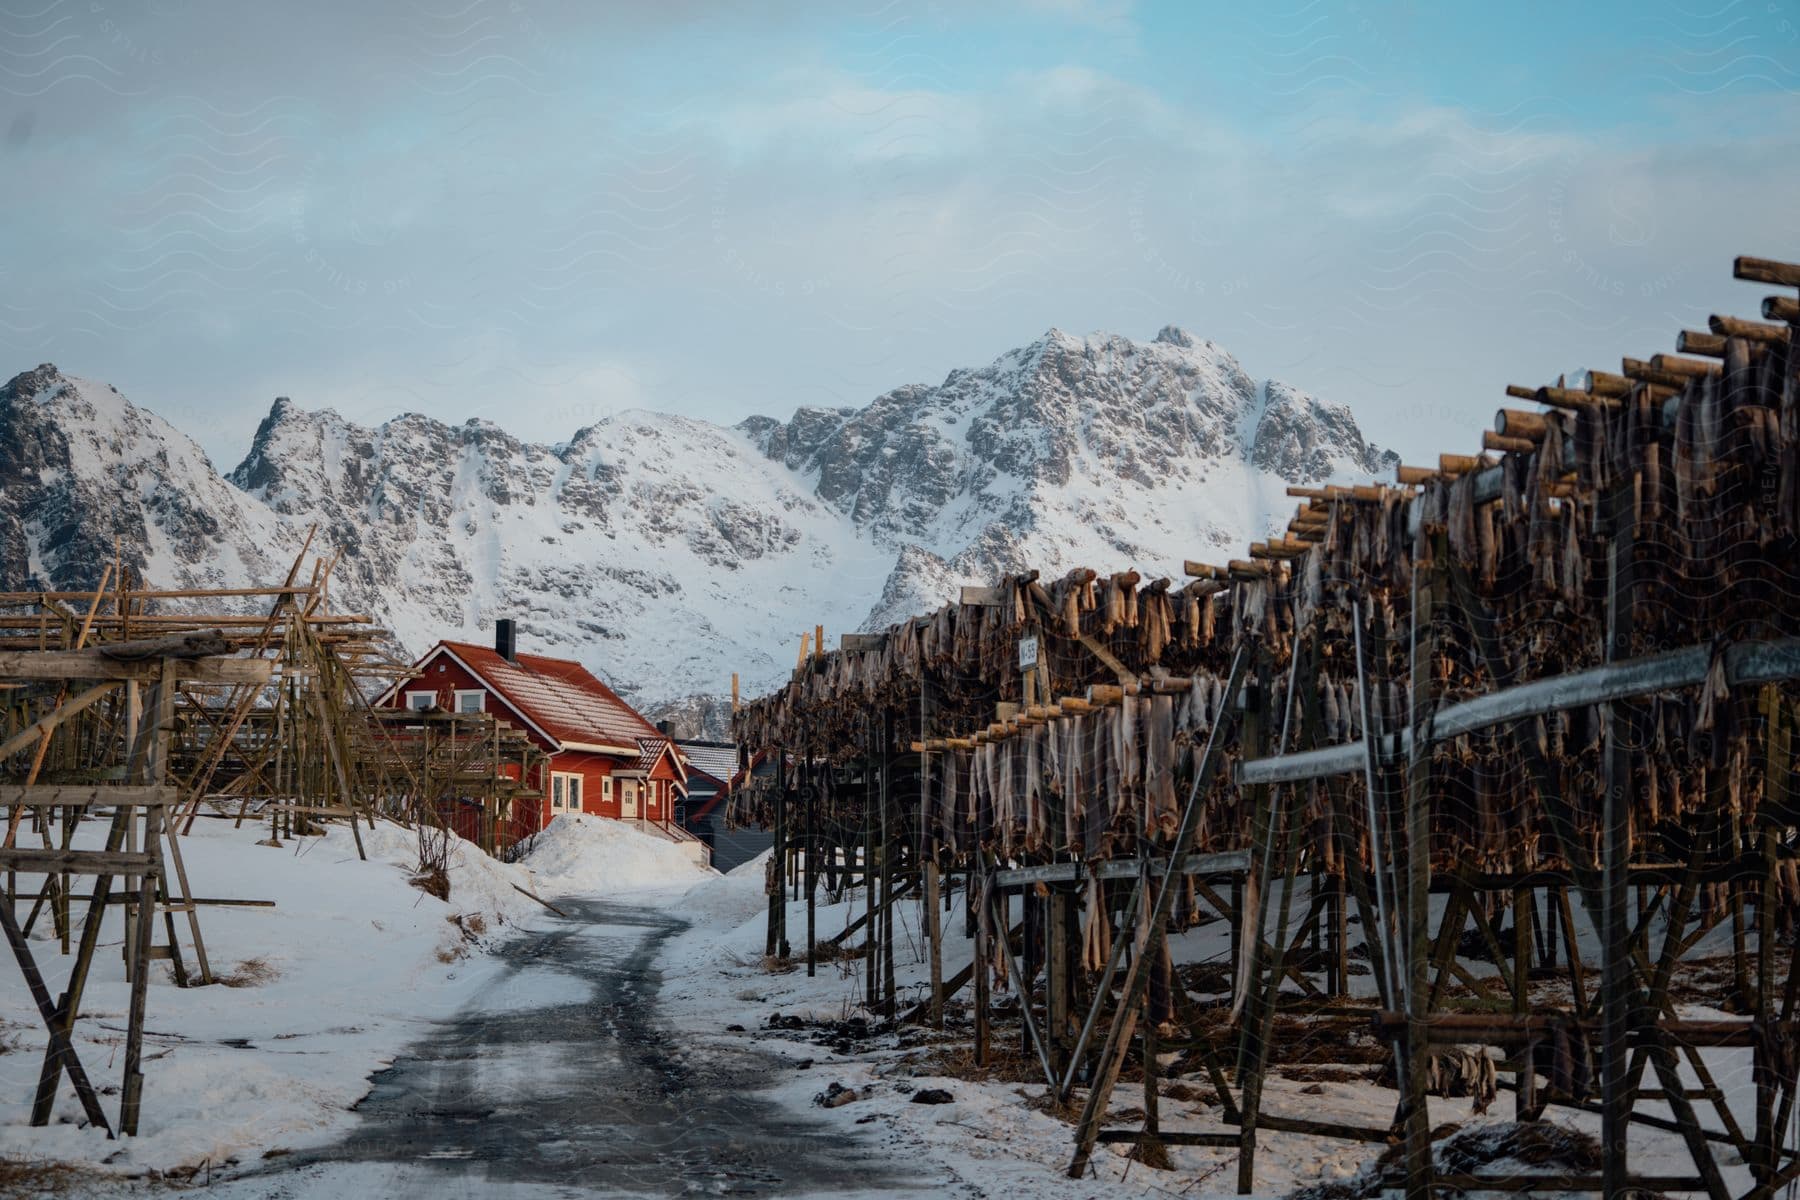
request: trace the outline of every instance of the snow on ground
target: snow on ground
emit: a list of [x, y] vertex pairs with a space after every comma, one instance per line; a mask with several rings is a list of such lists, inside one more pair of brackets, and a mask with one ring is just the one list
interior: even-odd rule
[[715, 874], [709, 869], [697, 865], [677, 843], [640, 832], [623, 822], [584, 814], [557, 815], [536, 838], [522, 861], [535, 875], [544, 894], [580, 894], [610, 897], [624, 891], [686, 887]]
[[[65, 1085], [49, 1129], [27, 1128], [27, 1102], [45, 1044], [40, 1023], [16, 976], [0, 993], [0, 1159], [79, 1162], [122, 1174], [189, 1170], [332, 1142], [358, 1120], [349, 1108], [368, 1092], [370, 1076], [445, 1017], [492, 1005], [576, 1001], [584, 992], [495, 991], [502, 968], [482, 950], [518, 926], [549, 918], [519, 887], [547, 896], [595, 895], [655, 906], [692, 923], [663, 945], [657, 1019], [696, 1045], [744, 1045], [786, 1059], [765, 1096], [795, 1114], [867, 1138], [882, 1154], [918, 1164], [921, 1194], [959, 1183], [970, 1195], [1235, 1194], [1236, 1151], [1173, 1147], [1171, 1175], [1130, 1160], [1119, 1147], [1099, 1147], [1089, 1181], [1066, 1180], [1072, 1126], [1042, 1103], [1047, 1091], [1010, 1020], [997, 1023], [995, 1042], [1005, 1065], [982, 1074], [970, 1068], [967, 994], [949, 1005], [949, 1030], [856, 1031], [866, 965], [860, 958], [822, 959], [810, 978], [804, 964], [806, 902], [787, 904], [788, 936], [801, 961], [765, 963], [767, 854], [725, 876], [695, 866], [676, 846], [610, 821], [563, 816], [546, 831], [521, 865], [502, 864], [456, 842], [447, 904], [411, 885], [417, 835], [390, 823], [360, 830], [369, 861], [360, 861], [348, 827], [274, 847], [258, 844], [266, 828], [205, 818], [182, 843], [196, 895], [276, 901], [275, 908], [202, 907], [202, 927], [214, 969], [234, 986], [177, 990], [159, 962], [149, 999], [143, 1136], [114, 1143], [79, 1125], [79, 1107]], [[1267, 1081], [1265, 1112], [1385, 1127], [1398, 1097], [1358, 1069], [1314, 1074], [1276, 1070]], [[111, 908], [78, 1028], [78, 1050], [99, 1086], [117, 1088], [126, 1006], [120, 909]], [[1375, 1146], [1268, 1132], [1258, 1148], [1257, 1193], [1280, 1196], [1302, 1185], [1355, 1176]], [[903, 1007], [923, 996], [927, 977], [919, 902], [905, 899], [896, 908], [896, 976]], [[1188, 1075], [1160, 1101], [1165, 1130], [1227, 1131], [1205, 1081]], [[1634, 1166], [1649, 1173], [1686, 1173], [1679, 1138], [1634, 1128]], [[1745, 1050], [1706, 1052], [1742, 1123], [1753, 1113]], [[1220, 921], [1174, 938], [1178, 961], [1224, 963], [1229, 932]], [[814, 915], [821, 943], [862, 915], [862, 890], [850, 889], [837, 904], [822, 893]], [[1433, 1124], [1506, 1122], [1513, 1102], [1504, 1092], [1486, 1117], [1474, 1116], [1468, 1100], [1433, 1100]], [[970, 961], [962, 891], [945, 914], [947, 977]], [[68, 965], [41, 921], [32, 946], [58, 994]], [[1115, 1092], [1109, 1126], [1141, 1121], [1142, 1085], [1125, 1083]], [[858, 1100], [829, 1110], [811, 1103], [833, 1083], [855, 1089]], [[1553, 1119], [1595, 1133], [1599, 1118], [1557, 1109]], [[951, 1104], [912, 1104], [916, 1089], [947, 1089]], [[1727, 1179], [1740, 1191], [1748, 1172], [1722, 1147]], [[802, 1019], [800, 1028], [771, 1028], [775, 1014]], [[82, 831], [82, 844], [103, 833], [97, 822]], [[1702, 1105], [1703, 1123], [1718, 1129], [1718, 1116]], [[109, 1116], [117, 1113], [117, 1092], [104, 1096]]]
[[[527, 869], [497, 862], [464, 842], [453, 846], [448, 903], [409, 884], [417, 862], [417, 834], [388, 822], [359, 829], [369, 861], [360, 860], [348, 826], [332, 826], [325, 835], [266, 846], [267, 826], [203, 817], [181, 844], [194, 895], [213, 898], [274, 900], [275, 908], [202, 906], [198, 915], [210, 964], [227, 985], [179, 990], [166, 963], [155, 963], [146, 1016], [144, 1109], [139, 1138], [108, 1142], [101, 1132], [80, 1126], [81, 1108], [65, 1081], [51, 1125], [35, 1130], [25, 1123], [46, 1037], [15, 968], [0, 994], [0, 1157], [85, 1162], [123, 1173], [177, 1169], [327, 1141], [355, 1118], [348, 1109], [367, 1092], [369, 1077], [434, 1020], [457, 1010], [492, 971], [481, 946], [544, 911], [512, 886], [532, 886]], [[123, 909], [109, 906], [77, 1029], [77, 1051], [102, 1095], [109, 1120], [116, 1121], [128, 993], [121, 957]], [[53, 995], [61, 994], [71, 960], [60, 955], [47, 918], [39, 918], [31, 947]], [[104, 822], [87, 822], [76, 845], [98, 844], [105, 836]], [[193, 960], [184, 916], [176, 921], [190, 968]], [[20, 892], [34, 893], [40, 877], [20, 875]]]
[[[1177, 1193], [1189, 1197], [1236, 1195], [1237, 1151], [1229, 1149], [1169, 1148], [1174, 1172], [1160, 1172], [1128, 1158], [1126, 1146], [1097, 1146], [1088, 1181], [1066, 1179], [1074, 1125], [1045, 1112], [1047, 1088], [1028, 1057], [1023, 1068], [978, 1079], [946, 1065], [973, 1044], [966, 992], [947, 1008], [948, 1039], [937, 1045], [924, 1030], [874, 1035], [846, 1047], [833, 1030], [822, 1035], [815, 1022], [841, 1022], [861, 1014], [866, 964], [860, 959], [820, 961], [809, 979], [804, 959], [806, 908], [804, 900], [787, 905], [788, 934], [797, 964], [765, 964], [767, 905], [764, 889], [767, 854], [731, 873], [699, 884], [682, 897], [678, 909], [694, 924], [667, 945], [662, 960], [665, 1016], [696, 1037], [739, 1039], [788, 1056], [793, 1074], [773, 1087], [774, 1098], [851, 1132], [876, 1131], [917, 1158], [984, 1195], [1028, 1194], [1059, 1197]], [[1362, 1067], [1337, 1073], [1275, 1070], [1266, 1080], [1263, 1112], [1371, 1127], [1387, 1127], [1395, 1111], [1398, 1092], [1371, 1083]], [[1306, 1185], [1353, 1178], [1382, 1146], [1264, 1131], [1256, 1155], [1256, 1195], [1281, 1196]], [[928, 978], [919, 902], [907, 898], [896, 908], [896, 981], [902, 1009], [925, 995]], [[1159, 1102], [1164, 1130], [1228, 1132], [1202, 1072], [1194, 1072]], [[1634, 1125], [1631, 1136], [1634, 1171], [1651, 1174], [1690, 1174], [1680, 1137]], [[1753, 1118], [1747, 1051], [1706, 1051], [1706, 1062], [1729, 1094], [1740, 1124]], [[1476, 1127], [1510, 1122], [1514, 1097], [1503, 1091], [1485, 1116], [1474, 1114], [1469, 1099], [1432, 1099], [1431, 1123]], [[1177, 962], [1227, 961], [1229, 932], [1222, 920], [1171, 938]], [[862, 915], [862, 892], [851, 888], [839, 904], [822, 893], [814, 917], [821, 942]], [[946, 978], [970, 961], [973, 943], [964, 938], [964, 895], [943, 916]], [[1109, 1127], [1142, 1126], [1142, 1083], [1122, 1083], [1113, 1094]], [[862, 1098], [835, 1108], [813, 1107], [812, 1099], [834, 1083], [855, 1089]], [[1599, 1116], [1556, 1108], [1550, 1119], [1598, 1136]], [[1733, 1150], [1719, 1146], [1725, 1177], [1741, 1191], [1751, 1180]], [[1017, 1020], [996, 1022], [995, 1043], [1006, 1056], [1020, 1051]], [[948, 1089], [955, 1102], [927, 1106], [909, 1101], [914, 1089]], [[802, 1018], [804, 1027], [787, 1031], [768, 1028], [772, 1015]], [[1710, 1105], [1701, 1105], [1703, 1126], [1722, 1128]], [[1645, 1111], [1667, 1117], [1666, 1107], [1646, 1102]], [[844, 944], [860, 945], [860, 931]], [[996, 990], [997, 1007], [1009, 998]]]
[[[81, 1127], [81, 1109], [66, 1082], [50, 1127], [33, 1130], [25, 1122], [46, 1038], [34, 1006], [17, 973], [0, 989], [0, 1157], [104, 1164], [123, 1174], [175, 1170], [327, 1142], [355, 1119], [349, 1108], [367, 1092], [370, 1077], [436, 1022], [475, 1000], [497, 971], [483, 950], [511, 930], [550, 915], [519, 888], [539, 896], [679, 890], [712, 876], [672, 843], [598, 817], [560, 816], [540, 836], [523, 864], [502, 864], [461, 839], [451, 838], [448, 903], [410, 884], [418, 861], [418, 833], [386, 821], [358, 829], [368, 861], [362, 861], [349, 826], [332, 825], [325, 835], [267, 846], [267, 825], [204, 817], [181, 842], [191, 886], [198, 897], [275, 901], [275, 907], [202, 906], [198, 914], [210, 964], [226, 986], [177, 989], [167, 964], [156, 964], [146, 1018], [144, 1113], [138, 1138], [108, 1143], [100, 1132]], [[110, 906], [78, 1024], [77, 1049], [97, 1087], [117, 1087], [128, 1002], [122, 959], [123, 909]], [[31, 946], [53, 995], [61, 995], [71, 959], [61, 956], [47, 916], [34, 927]], [[101, 844], [105, 822], [89, 822], [78, 832], [77, 846]], [[20, 875], [20, 893], [35, 894], [42, 877]], [[193, 963], [185, 918], [176, 921], [188, 963]], [[109, 1120], [116, 1120], [117, 1092], [103, 1097]]]

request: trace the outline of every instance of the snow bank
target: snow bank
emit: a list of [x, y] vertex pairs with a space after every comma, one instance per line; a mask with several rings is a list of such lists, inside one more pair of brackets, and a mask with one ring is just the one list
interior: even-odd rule
[[536, 874], [539, 890], [561, 894], [578, 893], [609, 895], [620, 892], [687, 885], [716, 875], [709, 869], [696, 865], [679, 845], [617, 821], [584, 814], [564, 814], [553, 818], [522, 861]]
[[[417, 833], [386, 822], [359, 830], [368, 859], [363, 862], [347, 825], [276, 847], [260, 844], [267, 826], [203, 818], [181, 842], [189, 877], [197, 896], [274, 901], [274, 907], [203, 906], [199, 911], [202, 936], [219, 987], [175, 988], [167, 964], [157, 964], [148, 996], [142, 1136], [115, 1141], [79, 1124], [80, 1107], [65, 1082], [49, 1127], [28, 1127], [29, 1100], [44, 1045], [42, 1024], [10, 961], [0, 982], [0, 1158], [72, 1161], [123, 1173], [179, 1169], [329, 1141], [354, 1119], [348, 1109], [368, 1091], [370, 1075], [501, 976], [500, 964], [480, 951], [516, 924], [550, 916], [511, 887], [532, 885], [524, 868], [497, 862], [466, 843], [453, 847], [448, 903], [411, 885], [417, 862]], [[121, 905], [108, 909], [77, 1032], [77, 1049], [99, 1088], [116, 1087], [128, 992], [118, 948], [123, 938]], [[40, 920], [32, 933], [32, 952], [58, 995], [72, 960], [60, 955], [48, 921]], [[105, 838], [105, 821], [84, 824], [77, 845]], [[194, 962], [186, 921], [177, 919], [185, 960]], [[110, 1120], [117, 1118], [117, 1093], [103, 1097]], [[20, 891], [34, 890], [35, 877], [20, 876]]]

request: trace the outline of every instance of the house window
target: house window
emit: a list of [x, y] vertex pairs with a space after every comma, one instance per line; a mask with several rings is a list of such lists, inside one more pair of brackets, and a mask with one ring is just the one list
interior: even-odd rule
[[436, 703], [436, 695], [434, 691], [426, 690], [415, 690], [406, 692], [406, 708], [411, 711], [424, 711], [432, 709]]
[[574, 773], [554, 772], [552, 776], [551, 805], [554, 811], [578, 812], [582, 810], [583, 779], [581, 775]]
[[614, 782], [612, 776], [608, 775], [603, 777], [602, 782], [602, 799], [605, 804], [610, 805], [614, 799]]
[[458, 689], [455, 693], [455, 711], [459, 713], [481, 713], [484, 709], [483, 698], [484, 694], [481, 689], [472, 689], [468, 690]]

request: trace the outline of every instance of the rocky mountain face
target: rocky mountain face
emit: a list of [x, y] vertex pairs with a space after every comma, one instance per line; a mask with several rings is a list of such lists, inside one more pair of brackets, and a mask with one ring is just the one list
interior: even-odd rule
[[731, 671], [752, 695], [784, 678], [802, 630], [874, 628], [941, 603], [959, 585], [1031, 565], [1051, 574], [1078, 565], [1178, 575], [1182, 558], [1236, 547], [1277, 527], [1291, 508], [1286, 485], [1363, 478], [1389, 470], [1395, 457], [1366, 442], [1348, 410], [1250, 376], [1221, 348], [1169, 327], [1150, 342], [1051, 333], [978, 369], [953, 371], [939, 386], [906, 385], [858, 409], [800, 409], [786, 422], [756, 416], [733, 428], [652, 412], [627, 412], [579, 430], [565, 445], [526, 444], [484, 420], [453, 426], [411, 413], [373, 428], [277, 399], [237, 469], [222, 477], [192, 441], [106, 385], [70, 378], [46, 364], [0, 388], [0, 588], [92, 587], [116, 543], [130, 563], [156, 584], [214, 586], [280, 578], [315, 522], [314, 549], [342, 554], [333, 576], [335, 606], [373, 614], [413, 653], [443, 636], [485, 638], [495, 616], [517, 617], [526, 647], [581, 659], [682, 732], [718, 734]]
[[138, 574], [170, 587], [223, 587], [284, 572], [298, 546], [274, 515], [247, 503], [243, 494], [216, 473], [198, 446], [152, 413], [135, 407], [111, 386], [67, 377], [46, 364], [0, 385], [0, 589], [92, 588], [116, 552]]
[[1397, 458], [1366, 442], [1347, 408], [1323, 403], [1278, 382], [1257, 382], [1220, 347], [1169, 326], [1148, 344], [1109, 334], [1078, 338], [1056, 330], [980, 369], [953, 371], [940, 386], [907, 385], [859, 409], [801, 409], [785, 424], [757, 417], [739, 426], [766, 454], [807, 478], [814, 495], [897, 556], [870, 619], [877, 627], [938, 604], [955, 584], [1033, 566], [1050, 574], [1080, 565], [1134, 565], [1177, 574], [1183, 557], [1216, 547], [1235, 547], [1264, 533], [1292, 508], [1286, 485], [1359, 477], [1390, 471]]

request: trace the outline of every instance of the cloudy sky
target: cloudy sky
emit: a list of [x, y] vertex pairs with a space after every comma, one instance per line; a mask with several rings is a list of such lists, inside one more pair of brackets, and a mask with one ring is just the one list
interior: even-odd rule
[[110, 382], [195, 435], [223, 468], [235, 463], [274, 395], [372, 422], [411, 409], [451, 420], [485, 416], [530, 439], [561, 440], [601, 414], [641, 405], [726, 421], [808, 405], [862, 404], [885, 389], [985, 361], [1054, 327], [1146, 337], [1173, 323], [1227, 346], [1249, 369], [1353, 405], [1371, 437], [1411, 454], [1472, 446], [1507, 384], [1673, 348], [1674, 333], [1718, 310], [1753, 315], [1760, 290], [1729, 280], [1733, 253], [1800, 258], [1800, 7], [1790, 0], [1474, 5], [1346, 0], [1155, 4], [1113, 0], [577, 3], [573, 0], [308, 0], [0, 0], [0, 378], [43, 361]]

